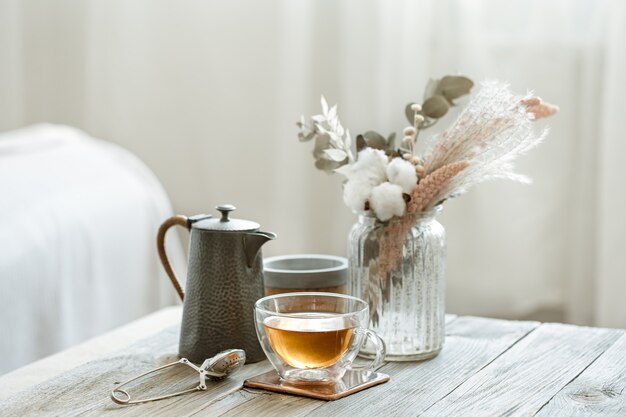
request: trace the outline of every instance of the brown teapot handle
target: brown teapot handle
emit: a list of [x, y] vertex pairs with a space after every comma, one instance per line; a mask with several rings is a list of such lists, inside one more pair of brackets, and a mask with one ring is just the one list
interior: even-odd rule
[[191, 224], [188, 217], [181, 215], [175, 215], [166, 220], [159, 228], [157, 238], [157, 247], [159, 256], [165, 270], [180, 298], [183, 300], [185, 294], [173, 270], [167, 257], [166, 251], [164, 246], [166, 233], [169, 228], [176, 225], [186, 227], [189, 231]]

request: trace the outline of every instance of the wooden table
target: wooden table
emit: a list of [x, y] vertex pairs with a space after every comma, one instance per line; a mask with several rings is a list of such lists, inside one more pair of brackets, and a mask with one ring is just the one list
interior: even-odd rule
[[[439, 357], [420, 363], [388, 363], [380, 370], [392, 376], [389, 382], [336, 401], [329, 402], [242, 388], [242, 380], [269, 370], [270, 366], [266, 361], [249, 365], [222, 382], [211, 383], [208, 390], [158, 402], [120, 407], [108, 398], [115, 381], [125, 380], [138, 373], [172, 360], [177, 350], [179, 307], [164, 310], [110, 333], [6, 375], [0, 378], [0, 416], [54, 415], [71, 416], [256, 416], [394, 416], [398, 415], [445, 416], [626, 416], [626, 334], [624, 330], [589, 328], [559, 324], [501, 320], [473, 317], [448, 317], [446, 344]], [[150, 383], [171, 391], [197, 385], [197, 376], [183, 369], [171, 369]]]

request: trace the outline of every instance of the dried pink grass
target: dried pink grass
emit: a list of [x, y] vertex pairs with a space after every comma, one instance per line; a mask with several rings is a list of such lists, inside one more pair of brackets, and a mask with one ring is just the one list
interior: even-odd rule
[[420, 212], [433, 207], [439, 202], [433, 198], [440, 194], [441, 189], [454, 177], [469, 166], [469, 163], [465, 161], [459, 161], [442, 167], [428, 175], [420, 181], [415, 189], [411, 192], [411, 199], [407, 206], [407, 214], [400, 218], [395, 218], [388, 224], [383, 227], [382, 234], [379, 239], [379, 271], [383, 276], [389, 271], [396, 267], [399, 260], [402, 254], [402, 248], [404, 240], [415, 223]]
[[484, 82], [479, 92], [470, 102], [454, 123], [437, 138], [424, 158], [426, 173], [432, 173], [444, 166], [460, 161], [468, 161], [470, 165], [443, 186], [433, 200], [440, 201], [462, 194], [471, 186], [491, 179], [504, 178], [524, 182], [530, 182], [525, 176], [514, 173], [512, 161], [542, 141], [547, 133], [547, 129], [537, 132], [532, 121], [539, 117], [544, 117], [557, 111], [556, 107], [542, 102], [537, 97], [529, 96], [522, 98], [511, 92], [507, 84], [499, 82]]
[[432, 199], [438, 195], [445, 184], [460, 172], [469, 166], [468, 161], [460, 161], [445, 165], [434, 171], [421, 180], [411, 194], [411, 199], [407, 206], [407, 211], [411, 213], [420, 212], [435, 205], [439, 202]]
[[367, 291], [373, 301], [376, 294], [384, 296], [389, 289], [389, 272], [395, 268], [401, 258], [404, 240], [423, 211], [427, 211], [446, 199], [460, 195], [475, 184], [495, 178], [505, 178], [523, 182], [529, 181], [526, 177], [513, 172], [512, 160], [540, 143], [547, 133], [547, 129], [537, 132], [533, 127], [533, 121], [557, 113], [558, 107], [541, 101], [538, 97], [528, 96], [521, 98], [511, 92], [507, 84], [496, 82], [484, 82], [479, 92], [451, 126], [435, 139], [434, 144], [423, 158], [425, 176], [411, 193], [411, 198], [407, 205], [407, 212], [402, 218], [395, 218], [382, 227], [379, 243], [378, 265], [370, 265], [370, 287]]
[[425, 177], [419, 182], [411, 194], [411, 198], [407, 205], [407, 214], [401, 218], [393, 220], [385, 226], [379, 241], [379, 273], [383, 276], [396, 266], [402, 254], [403, 242], [416, 220], [418, 213], [428, 210], [446, 199], [462, 194], [470, 187], [478, 183], [495, 178], [505, 178], [525, 182], [527, 178], [513, 172], [512, 160], [538, 144], [545, 137], [547, 130], [536, 132], [532, 122], [538, 118], [549, 116], [557, 111], [557, 107], [543, 102], [537, 97], [529, 96], [522, 98], [512, 93], [507, 84], [498, 82], [484, 82], [480, 90], [453, 124], [439, 136], [424, 158]]
[[534, 96], [529, 98], [521, 100], [522, 104], [526, 106], [528, 112], [533, 114], [535, 120], [538, 119], [548, 117], [555, 114], [559, 111], [559, 107], [555, 105], [545, 102], [539, 97]]
[[395, 218], [389, 223], [383, 226], [381, 231], [382, 235], [379, 238], [379, 252], [378, 256], [379, 268], [379, 274], [384, 277], [386, 273], [396, 267], [402, 254], [402, 248], [404, 240], [411, 228], [415, 223], [417, 216], [413, 213], [408, 213], [399, 218]]

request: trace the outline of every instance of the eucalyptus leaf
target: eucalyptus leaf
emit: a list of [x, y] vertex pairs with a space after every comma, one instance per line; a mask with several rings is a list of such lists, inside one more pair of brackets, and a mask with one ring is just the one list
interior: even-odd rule
[[423, 105], [422, 111], [426, 116], [437, 119], [442, 117], [448, 112], [449, 104], [445, 97], [440, 95], [434, 95], [426, 100]]
[[315, 132], [312, 132], [312, 131], [306, 134], [305, 134], [302, 132], [298, 133], [298, 137], [300, 142], [306, 142], [312, 139], [316, 136]]
[[366, 131], [363, 135], [366, 140], [368, 146], [376, 149], [380, 149], [384, 150], [386, 148], [387, 142], [383, 136], [377, 132], [373, 131]]
[[394, 132], [390, 133], [387, 139], [387, 143], [386, 148], [389, 149], [394, 149], [395, 143], [396, 134], [397, 133]]
[[359, 134], [356, 138], [356, 145], [357, 153], [367, 147], [367, 143], [363, 135]]
[[315, 140], [315, 144], [313, 152], [313, 156], [317, 159], [323, 158], [324, 150], [331, 148], [330, 141], [330, 136], [326, 135], [317, 135]]
[[347, 158], [347, 154], [344, 150], [331, 148], [329, 149], [325, 149], [324, 152], [324, 159], [328, 159], [333, 161], [340, 162]]
[[439, 89], [441, 80], [437, 80], [431, 78], [427, 83], [424, 90], [424, 99], [425, 101], [429, 98], [435, 95], [439, 94]]
[[414, 122], [414, 112], [411, 108], [412, 105], [416, 103], [408, 103], [405, 108], [405, 115], [410, 125], [412, 126]]
[[350, 164], [345, 164], [343, 165], [342, 165], [338, 168], [334, 169], [334, 172], [345, 176], [348, 177], [349, 175], [352, 171], [352, 165]]
[[470, 91], [474, 84], [473, 81], [466, 77], [462, 76], [446, 76], [441, 79], [440, 85], [440, 94], [444, 96], [451, 104], [455, 99], [470, 93]]
[[323, 159], [317, 159], [315, 163], [316, 168], [317, 168], [326, 172], [330, 174], [336, 169], [343, 165], [342, 163], [334, 161]]

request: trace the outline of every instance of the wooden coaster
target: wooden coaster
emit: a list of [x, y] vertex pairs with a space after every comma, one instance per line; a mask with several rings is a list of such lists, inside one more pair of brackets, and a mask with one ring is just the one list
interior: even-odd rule
[[343, 378], [338, 383], [326, 384], [308, 384], [304, 383], [293, 384], [281, 379], [276, 371], [274, 370], [255, 376], [244, 381], [244, 387], [263, 389], [275, 392], [284, 393], [325, 400], [336, 400], [379, 384], [386, 382], [390, 379], [389, 375], [370, 371], [365, 371], [347, 370]]

